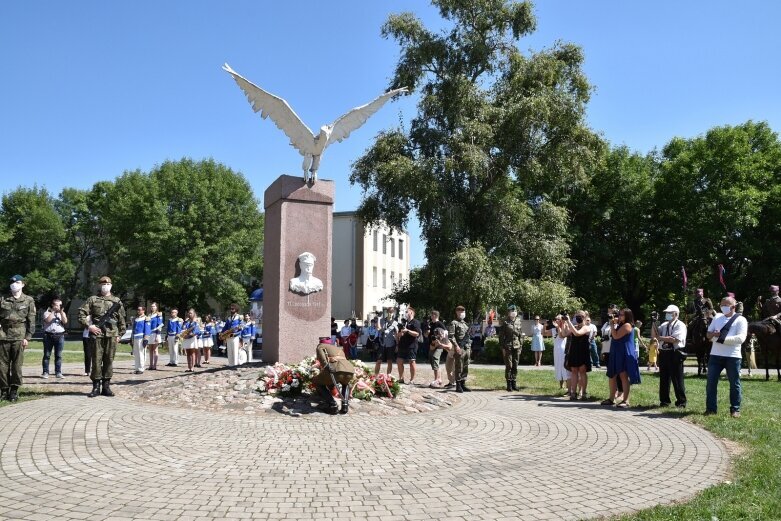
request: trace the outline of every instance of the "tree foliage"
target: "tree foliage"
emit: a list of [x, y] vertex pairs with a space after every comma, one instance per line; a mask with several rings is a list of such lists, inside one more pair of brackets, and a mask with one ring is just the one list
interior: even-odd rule
[[391, 87], [407, 86], [420, 93], [418, 112], [408, 130], [400, 128], [382, 132], [364, 156], [354, 162], [351, 182], [361, 185], [365, 195], [358, 212], [367, 223], [384, 222], [395, 228], [404, 228], [412, 214], [420, 221], [428, 265], [420, 272], [426, 277], [413, 277], [395, 298], [402, 300], [410, 295], [426, 295], [432, 304], [446, 309], [462, 303], [479, 312], [487, 305], [514, 301], [531, 311], [546, 298], [532, 298], [528, 287], [551, 288], [549, 308], [565, 307], [571, 293], [562, 283], [572, 264], [568, 258], [567, 213], [562, 205], [571, 197], [572, 189], [586, 181], [586, 173], [603, 145], [582, 121], [591, 89], [581, 69], [583, 54], [577, 46], [561, 43], [528, 56], [517, 49], [519, 39], [533, 31], [536, 24], [529, 2], [436, 0], [435, 4], [450, 27], [440, 33], [429, 30], [411, 13], [390, 16], [381, 33], [399, 42], [401, 53]]
[[148, 173], [137, 171], [127, 172], [115, 180], [98, 182], [90, 190], [64, 189], [56, 199], [43, 189], [21, 187], [3, 196], [0, 212], [0, 270], [9, 276], [18, 273], [26, 277], [26, 292], [45, 300], [57, 293], [67, 306], [75, 298], [94, 292], [96, 276], [109, 273], [118, 292], [131, 295], [137, 300], [155, 300], [164, 306], [195, 307], [200, 311], [210, 309], [214, 303], [246, 302], [247, 291], [253, 282], [262, 278], [262, 251], [263, 217], [249, 185], [243, 176], [212, 160], [200, 161], [184, 160], [164, 163]]

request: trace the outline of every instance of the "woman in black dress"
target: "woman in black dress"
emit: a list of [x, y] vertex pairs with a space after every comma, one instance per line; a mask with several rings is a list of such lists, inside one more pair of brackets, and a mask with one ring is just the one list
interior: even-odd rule
[[580, 310], [574, 314], [574, 324], [568, 321], [564, 321], [566, 335], [570, 337], [570, 345], [567, 360], [571, 372], [570, 385], [570, 400], [587, 399], [587, 392], [588, 378], [587, 373], [591, 371], [591, 363], [589, 337], [590, 333], [590, 329], [586, 323], [587, 312]]

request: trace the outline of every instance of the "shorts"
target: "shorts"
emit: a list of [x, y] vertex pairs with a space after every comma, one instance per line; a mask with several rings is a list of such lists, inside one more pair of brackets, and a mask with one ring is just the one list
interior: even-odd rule
[[430, 351], [430, 362], [431, 368], [435, 371], [439, 369], [440, 365], [441, 355], [444, 349], [440, 347], [434, 350]]
[[375, 361], [379, 362], [388, 361], [395, 361], [396, 355], [395, 351], [397, 346], [393, 345], [394, 346], [378, 346], [376, 350]]
[[413, 344], [403, 349], [399, 349], [397, 356], [397, 359], [402, 359], [408, 362], [416, 362], [418, 346], [417, 342], [413, 342]]

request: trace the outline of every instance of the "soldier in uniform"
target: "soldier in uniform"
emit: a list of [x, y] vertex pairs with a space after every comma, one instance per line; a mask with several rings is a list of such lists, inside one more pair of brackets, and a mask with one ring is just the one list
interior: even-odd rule
[[465, 309], [462, 305], [455, 308], [456, 314], [456, 319], [451, 322], [448, 329], [449, 336], [455, 344], [453, 351], [454, 353], [454, 375], [456, 382], [456, 392], [470, 392], [466, 385], [469, 363], [471, 352], [471, 339], [468, 334], [469, 330], [469, 325], [465, 320]]
[[692, 318], [692, 322], [699, 320], [707, 322], [715, 316], [714, 306], [709, 298], [704, 297], [704, 290], [698, 287], [695, 291], [695, 297], [693, 301], [689, 303], [687, 311]]
[[23, 384], [22, 371], [24, 352], [33, 334], [35, 327], [36, 308], [32, 297], [21, 293], [24, 286], [23, 277], [16, 275], [11, 278], [10, 295], [2, 298], [0, 305], [0, 400], [7, 399], [15, 403], [18, 399], [18, 388]]
[[[342, 413], [347, 415], [349, 406], [349, 384], [354, 374], [354, 367], [346, 358], [343, 351], [339, 346], [333, 345], [328, 337], [320, 337], [316, 352], [316, 357], [321, 367], [320, 373], [314, 378], [313, 382], [328, 408], [330, 414]], [[334, 387], [331, 372], [332, 368], [336, 382], [341, 385], [340, 393], [342, 398], [341, 411], [333, 396], [332, 391]]]
[[518, 389], [516, 384], [517, 374], [524, 334], [522, 330], [522, 322], [517, 313], [517, 307], [512, 303], [508, 308], [508, 312], [506, 317], [501, 323], [497, 330], [500, 344], [503, 354], [505, 366], [505, 376], [507, 384], [507, 391], [517, 391]]
[[101, 394], [108, 397], [115, 395], [110, 388], [110, 381], [113, 375], [113, 362], [120, 335], [126, 330], [126, 323], [125, 310], [119, 298], [111, 294], [112, 283], [110, 277], [104, 276], [99, 279], [100, 287], [100, 294], [91, 296], [79, 310], [79, 322], [89, 329], [89, 340], [94, 361], [90, 375], [94, 387], [87, 397], [95, 397]]
[[781, 297], [779, 297], [779, 285], [771, 285], [770, 287], [771, 297], [766, 300], [762, 306], [761, 311], [761, 320], [770, 317], [774, 317], [781, 313]]

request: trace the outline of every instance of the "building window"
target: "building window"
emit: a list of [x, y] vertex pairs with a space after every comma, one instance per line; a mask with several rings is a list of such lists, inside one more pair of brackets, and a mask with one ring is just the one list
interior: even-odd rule
[[377, 287], [378, 283], [378, 278], [377, 267], [373, 267], [372, 271], [373, 279], [373, 287]]
[[399, 238], [398, 245], [399, 246], [398, 253], [398, 258], [403, 260], [404, 256], [404, 240], [400, 239]]
[[395, 241], [392, 237], [390, 240], [389, 238], [390, 246], [390, 253], [391, 257], [395, 257]]
[[386, 269], [382, 269], [382, 288], [385, 289], [387, 288], [386, 279]]
[[391, 286], [392, 288], [395, 283], [395, 275], [394, 271], [391, 271], [390, 276]]
[[375, 230], [373, 232], [373, 251], [378, 251], [378, 232], [379, 231]]
[[387, 253], [387, 235], [385, 234], [383, 234], [383, 242], [382, 253], [385, 254]]

